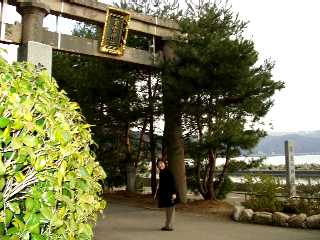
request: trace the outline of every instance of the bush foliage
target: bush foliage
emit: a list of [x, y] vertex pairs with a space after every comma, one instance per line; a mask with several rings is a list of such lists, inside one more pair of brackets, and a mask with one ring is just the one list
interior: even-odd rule
[[40, 240], [45, 239], [92, 239], [93, 233], [92, 228], [98, 212], [105, 208], [105, 203], [100, 196], [102, 189], [99, 181], [105, 178], [105, 173], [99, 163], [95, 161], [94, 153], [90, 150], [90, 144], [94, 144], [91, 137], [89, 126], [79, 112], [78, 104], [71, 102], [63, 91], [58, 91], [56, 82], [44, 72], [27, 63], [16, 63], [10, 65], [0, 57], [0, 212], [0, 239]]
[[247, 184], [250, 195], [251, 194], [250, 198], [243, 204], [248, 208], [250, 208], [256, 211], [265, 211], [272, 212], [281, 211], [283, 208], [283, 203], [277, 199], [277, 193], [280, 193], [282, 189], [280, 186], [279, 180], [271, 175], [266, 175], [262, 174], [260, 175], [249, 175], [245, 176], [245, 183]]

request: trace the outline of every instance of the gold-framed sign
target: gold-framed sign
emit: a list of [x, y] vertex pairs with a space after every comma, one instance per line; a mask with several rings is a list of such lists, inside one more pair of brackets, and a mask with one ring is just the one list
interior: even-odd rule
[[107, 10], [106, 19], [103, 31], [103, 34], [100, 47], [100, 51], [106, 53], [116, 55], [123, 55], [125, 49], [128, 32], [128, 27], [130, 20], [130, 15], [128, 12], [121, 10], [109, 7]]

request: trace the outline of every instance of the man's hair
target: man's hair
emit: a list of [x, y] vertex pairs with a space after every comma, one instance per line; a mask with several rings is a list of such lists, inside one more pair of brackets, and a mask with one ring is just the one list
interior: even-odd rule
[[158, 167], [159, 162], [163, 162], [166, 166], [167, 165], [165, 161], [161, 158], [158, 158], [156, 164]]

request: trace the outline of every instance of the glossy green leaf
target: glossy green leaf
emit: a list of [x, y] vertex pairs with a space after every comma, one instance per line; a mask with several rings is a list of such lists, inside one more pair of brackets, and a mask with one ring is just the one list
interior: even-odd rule
[[41, 128], [43, 128], [45, 124], [45, 120], [46, 119], [42, 118], [36, 121], [36, 125]]
[[40, 216], [38, 214], [32, 213], [28, 216], [26, 214], [27, 218], [25, 219], [25, 223], [28, 230], [32, 233], [39, 234], [40, 232]]
[[28, 154], [27, 154], [20, 150], [18, 154], [18, 158], [17, 156], [16, 161], [18, 164], [22, 164], [25, 165], [28, 161]]
[[77, 185], [78, 188], [85, 192], [88, 192], [90, 188], [90, 187], [85, 180], [78, 180]]
[[9, 224], [11, 221], [13, 217], [13, 212], [8, 209], [6, 209], [5, 212], [5, 222], [4, 220], [5, 224]]
[[54, 206], [55, 204], [55, 197], [54, 193], [50, 191], [45, 191], [47, 192], [44, 192], [41, 196], [42, 201], [47, 205], [50, 206]]
[[0, 117], [0, 128], [6, 128], [10, 122], [10, 120], [8, 118], [4, 117]]
[[34, 200], [32, 198], [28, 198], [25, 200], [25, 204], [26, 210], [27, 212], [31, 212], [33, 208], [34, 204]]
[[47, 240], [47, 238], [46, 237], [39, 234], [32, 234], [32, 236], [31, 240]]
[[16, 235], [20, 232], [19, 231], [16, 227], [12, 227], [8, 229], [7, 233], [8, 235], [12, 235], [10, 238], [10, 240], [20, 240], [20, 238]]
[[[93, 142], [88, 125], [79, 111], [79, 105], [70, 101], [65, 92], [60, 92], [55, 81], [45, 73], [34, 69], [34, 65], [20, 62], [10, 66], [0, 57], [0, 95], [5, 92], [6, 96], [0, 104], [0, 148], [6, 148], [6, 153], [0, 153], [0, 191], [3, 191], [8, 180], [12, 179], [15, 185], [21, 183], [31, 176], [36, 180], [31, 186], [24, 188], [5, 203], [5, 214], [3, 214], [4, 205], [3, 193], [0, 192], [0, 231], [0, 239], [11, 240], [15, 239], [24, 240], [39, 240], [60, 239], [69, 240], [92, 239], [91, 230], [87, 224], [88, 220], [93, 223], [96, 215], [103, 207], [102, 200], [99, 196], [99, 186], [98, 182], [102, 178], [95, 174], [97, 164], [94, 156], [89, 147]], [[45, 235], [50, 233], [50, 237]]]
[[0, 223], [0, 236], [3, 236], [5, 232], [5, 225], [2, 223]]
[[3, 157], [7, 159], [7, 160], [12, 158], [15, 153], [16, 152], [7, 152], [3, 154]]

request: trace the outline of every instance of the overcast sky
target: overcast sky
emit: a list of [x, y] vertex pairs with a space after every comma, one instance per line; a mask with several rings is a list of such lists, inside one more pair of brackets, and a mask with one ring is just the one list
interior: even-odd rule
[[[320, 14], [317, 13], [320, 9], [320, 0], [314, 0], [228, 0], [235, 12], [239, 12], [240, 18], [250, 22], [247, 33], [248, 38], [252, 38], [256, 44], [256, 48], [260, 54], [260, 60], [270, 58], [275, 61], [276, 65], [273, 73], [274, 79], [284, 81], [287, 87], [274, 96], [275, 103], [274, 106], [265, 119], [273, 124], [273, 131], [282, 132], [320, 130], [320, 112], [319, 108], [320, 100], [319, 62], [320, 54]], [[12, 10], [14, 9], [7, 9], [7, 22], [12, 22], [19, 19], [19, 15]], [[60, 32], [68, 32], [72, 28], [72, 24], [69, 20], [60, 24]], [[55, 18], [51, 16], [46, 19], [44, 24], [51, 30], [55, 30]], [[11, 61], [15, 59], [14, 50], [11, 50], [8, 57]], [[101, 2], [109, 3], [113, 1], [106, 0]]]

